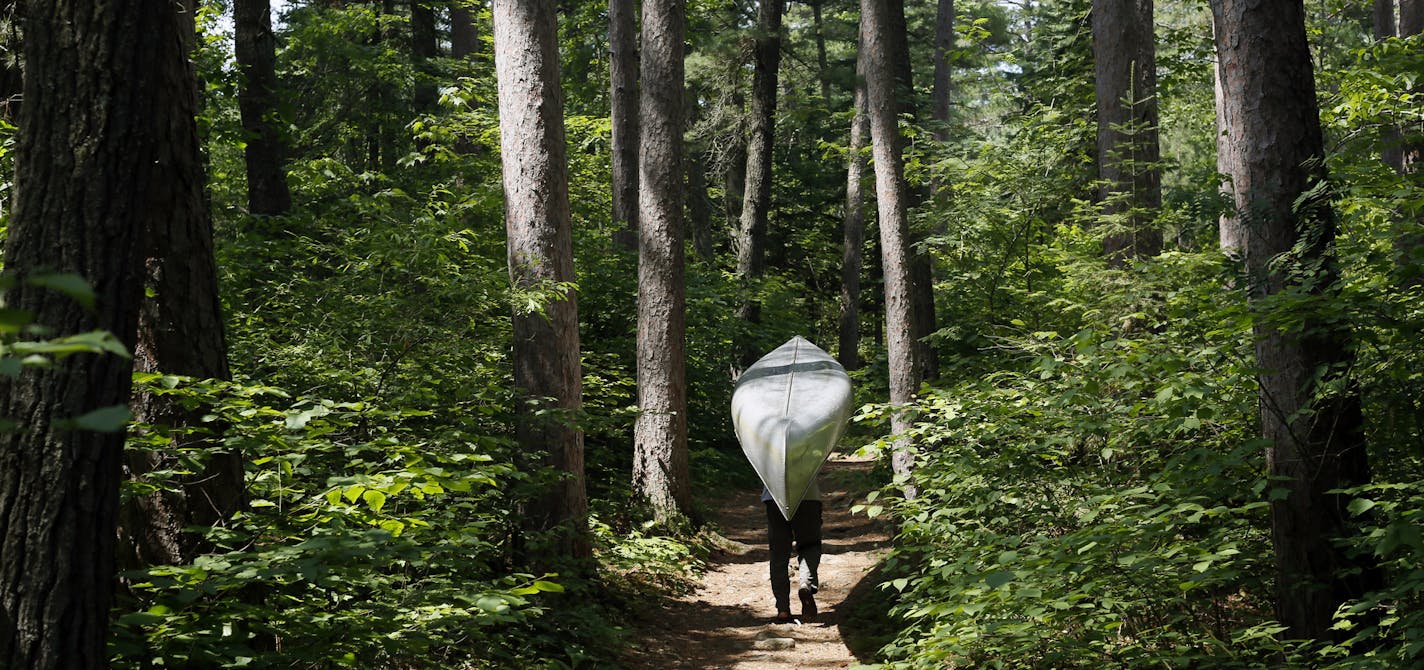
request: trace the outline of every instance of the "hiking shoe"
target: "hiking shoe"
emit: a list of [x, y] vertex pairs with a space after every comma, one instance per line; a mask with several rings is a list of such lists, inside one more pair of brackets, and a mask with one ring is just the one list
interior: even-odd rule
[[800, 600], [803, 618], [809, 618], [814, 617], [817, 613], [817, 607], [814, 598], [814, 591], [809, 587], [801, 587], [798, 591], [798, 595]]
[[778, 611], [774, 619], [774, 623], [791, 623], [793, 620], [792, 614], [788, 611]]

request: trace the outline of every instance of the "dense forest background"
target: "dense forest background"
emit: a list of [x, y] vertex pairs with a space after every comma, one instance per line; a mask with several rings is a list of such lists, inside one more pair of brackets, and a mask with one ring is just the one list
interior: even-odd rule
[[[622, 2], [558, 2], [556, 48], [573, 277], [516, 274], [507, 230], [511, 166], [541, 164], [548, 151], [512, 157], [502, 145], [495, 2], [206, 1], [176, 6], [196, 86], [173, 97], [190, 101], [200, 179], [187, 186], [201, 216], [210, 217], [211, 248], [174, 246], [172, 259], [211, 257], [220, 326], [179, 333], [177, 346], [214, 353], [164, 358], [162, 340], [116, 333], [46, 329], [45, 304], [103, 305], [107, 284], [20, 239], [26, 189], [48, 178], [18, 156], [87, 156], [85, 145], [24, 144], [25, 122], [76, 113], [20, 94], [20, 81], [90, 62], [36, 65], [44, 22], [68, 10], [27, 0], [5, 3], [3, 152], [8, 308], [0, 311], [7, 399], [77, 360], [83, 375], [134, 375], [130, 411], [93, 406], [54, 431], [110, 435], [127, 425], [122, 488], [109, 513], [119, 529], [116, 596], [99, 599], [95, 615], [111, 667], [617, 667], [632, 613], [685, 586], [716, 535], [701, 525], [700, 494], [757, 485], [738, 448], [727, 410], [736, 371], [797, 333], [817, 342], [852, 368], [860, 408], [844, 449], [884, 454], [883, 478], [863, 509], [894, 521], [897, 546], [883, 567], [880, 663], [896, 668], [1417, 667], [1424, 658], [1424, 300], [1420, 154], [1424, 52], [1418, 1], [1267, 3], [1304, 12], [1308, 85], [1281, 75], [1323, 132], [1310, 186], [1289, 198], [1288, 243], [1268, 256], [1229, 234], [1256, 216], [1232, 200], [1229, 139], [1254, 111], [1222, 111], [1214, 35], [1237, 2], [1182, 0], [903, 3], [870, 1], [891, 23], [862, 43], [863, 6], [843, 0], [771, 5], [713, 0], [644, 6], [685, 12], [683, 91], [662, 83], [653, 96], [680, 98], [681, 132], [671, 205], [685, 314], [684, 453], [670, 455], [672, 483], [650, 488], [641, 422], [657, 414], [640, 395], [639, 228], [659, 219], [628, 205], [626, 161], [661, 159], [614, 124], [659, 53], [638, 52], [636, 13]], [[6, 447], [0, 498], [0, 659], [38, 658], [25, 598], [26, 481], [52, 482], [56, 501], [88, 491], [24, 456], [17, 436]], [[1271, 439], [1270, 342], [1315, 345], [1297, 385], [1311, 395], [1283, 424], [1355, 437], [1345, 447], [1324, 437], [1302, 480], [1280, 469], [1283, 438]], [[516, 373], [522, 329], [555, 322], [576, 296], [579, 404], [545, 403]], [[901, 159], [904, 226], [930, 316], [915, 317], [916, 355], [901, 359], [890, 284], [914, 273], [882, 250], [883, 150]], [[204, 314], [201, 280], [166, 289], [152, 257], [133, 300], [193, 293], [171, 309]], [[579, 430], [579, 472], [539, 452], [555, 430], [528, 428], [529, 415]], [[1152, 61], [1129, 54], [1125, 91], [1101, 94], [1110, 46], [1153, 50]], [[576, 486], [587, 499], [573, 527], [529, 522], [561, 504], [546, 497]], [[1335, 522], [1312, 530], [1281, 520], [1303, 495]], [[1280, 562], [1293, 545], [1320, 559], [1302, 586]], [[6, 435], [42, 433], [6, 399]], [[1136, 10], [1137, 25], [1098, 26], [1109, 5]], [[888, 39], [876, 79], [856, 60]], [[77, 539], [59, 565], [86, 561], [95, 550]], [[1126, 112], [1102, 142], [1105, 104]], [[869, 114], [899, 131], [855, 128]], [[149, 138], [183, 156], [176, 133]], [[138, 95], [127, 117], [153, 116]], [[1291, 612], [1303, 600], [1326, 618]], [[1285, 278], [1259, 290], [1258, 273]]]

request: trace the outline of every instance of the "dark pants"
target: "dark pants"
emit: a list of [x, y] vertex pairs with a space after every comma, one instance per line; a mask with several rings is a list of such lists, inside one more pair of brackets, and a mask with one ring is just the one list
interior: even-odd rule
[[790, 612], [789, 597], [790, 592], [788, 566], [794, 542], [799, 565], [799, 586], [811, 590], [814, 594], [818, 589], [818, 569], [821, 553], [822, 503], [818, 501], [803, 501], [790, 521], [784, 518], [781, 512], [774, 502], [766, 502], [770, 555], [770, 575], [777, 612]]

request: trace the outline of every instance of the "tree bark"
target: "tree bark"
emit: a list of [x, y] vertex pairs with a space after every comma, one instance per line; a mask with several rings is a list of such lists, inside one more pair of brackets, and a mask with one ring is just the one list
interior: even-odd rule
[[954, 47], [955, 38], [954, 11], [954, 0], [938, 0], [936, 22], [935, 45], [933, 58], [934, 68], [934, 80], [932, 94], [932, 118], [935, 123], [933, 129], [933, 137], [940, 143], [949, 141], [949, 133], [951, 89], [951, 67], [949, 56]]
[[450, 7], [450, 15], [451, 31], [450, 35], [451, 57], [457, 59], [467, 59], [477, 50], [478, 36], [474, 21], [474, 12], [470, 4], [463, 0], [453, 0]]
[[248, 191], [248, 208], [250, 213], [260, 215], [282, 215], [291, 209], [291, 197], [286, 174], [286, 149], [280, 128], [280, 116], [278, 110], [278, 81], [275, 68], [275, 38], [271, 24], [269, 0], [233, 0], [235, 57], [243, 76], [238, 93], [240, 116], [247, 143], [244, 150]]
[[865, 204], [864, 183], [867, 164], [865, 150], [869, 133], [866, 97], [866, 50], [862, 48], [858, 52], [852, 117], [848, 147], [847, 194], [843, 218], [843, 253], [840, 302], [838, 361], [849, 371], [860, 367], [859, 352], [860, 333], [859, 328], [860, 279], [863, 257], [865, 218]]
[[[1214, 84], [1216, 129], [1217, 171], [1225, 180], [1218, 187], [1224, 201], [1233, 202], [1234, 198], [1231, 180], [1239, 171], [1239, 163], [1233, 138], [1240, 130], [1229, 115], [1232, 110], [1226, 103], [1222, 87], [1220, 59], [1216, 58], [1212, 61]], [[1228, 256], [1239, 259], [1243, 252], [1245, 233], [1233, 207], [1229, 207], [1219, 216], [1219, 249]], [[1221, 29], [1213, 20], [1213, 35], [1220, 33]]]
[[[737, 274], [748, 287], [765, 274], [765, 248], [773, 182], [774, 125], [777, 100], [777, 82], [780, 59], [782, 16], [785, 0], [764, 0], [759, 3], [757, 30], [754, 49], [754, 68], [750, 104], [750, 130], [747, 143], [746, 186], [737, 238]], [[740, 307], [739, 318], [750, 324], [760, 324], [760, 304], [748, 296]], [[762, 355], [752, 341], [744, 340], [738, 347], [741, 367], [747, 367]]]
[[612, 219], [615, 231], [615, 238], [624, 248], [635, 249], [637, 245], [639, 183], [638, 178], [638, 72], [637, 29], [635, 17], [636, 5], [635, 0], [609, 0], [610, 91], [612, 175]]
[[[161, 83], [156, 120], [167, 128], [159, 166], [164, 171], [155, 184], [153, 196], [171, 205], [150, 218], [145, 257], [145, 299], [140, 307], [134, 358], [134, 371], [188, 376], [200, 379], [230, 379], [227, 350], [219, 298], [211, 219], [205, 194], [205, 177], [195, 117], [197, 109], [195, 76], [185, 51], [182, 77], [166, 77]], [[175, 429], [174, 447], [204, 451], [204, 470], [179, 479], [179, 488], [135, 496], [120, 511], [121, 563], [127, 568], [155, 565], [187, 563], [210, 546], [201, 535], [185, 532], [189, 526], [211, 526], [225, 521], [246, 505], [244, 464], [240, 454], [222, 449], [221, 438], [208, 432], [219, 427], [203, 424], [207, 408], [186, 408], [163, 396], [145, 393], [135, 395], [130, 404], [137, 422]], [[135, 448], [125, 454], [130, 476], [140, 477], [154, 470], [183, 469], [178, 458], [160, 453]], [[194, 26], [182, 19], [179, 26], [185, 33]]]
[[514, 289], [546, 294], [543, 314], [518, 310], [513, 314], [514, 343], [513, 352], [514, 382], [518, 398], [517, 439], [527, 453], [546, 453], [545, 464], [563, 476], [529, 504], [524, 517], [525, 528], [534, 532], [554, 531], [553, 556], [587, 557], [592, 553], [587, 534], [587, 503], [584, 473], [583, 435], [574, 417], [581, 404], [581, 372], [576, 295], [566, 284], [574, 280], [565, 137], [555, 7], [552, 0], [494, 0], [492, 14], [501, 138], [509, 274]]
[[[1409, 37], [1417, 35], [1424, 31], [1424, 0], [1399, 0], [1399, 10], [1398, 33], [1400, 37]], [[1411, 174], [1418, 172], [1424, 160], [1424, 142], [1417, 139], [1404, 145], [1401, 154], [1401, 168], [1404, 173]], [[1424, 133], [1424, 124], [1416, 124], [1412, 131], [1416, 138]]]
[[[1376, 42], [1396, 36], [1395, 9], [1394, 0], [1375, 0], [1373, 4], [1372, 21], [1373, 37]], [[1403, 158], [1402, 135], [1398, 128], [1390, 127], [1381, 131], [1382, 144], [1381, 159], [1398, 173], [1403, 173]]]
[[[889, 391], [892, 408], [892, 431], [897, 438], [891, 464], [896, 475], [908, 475], [913, 467], [913, 456], [907, 434], [910, 424], [908, 409], [920, 381], [915, 348], [915, 318], [911, 271], [912, 253], [907, 212], [908, 190], [904, 172], [897, 118], [901, 105], [895, 90], [897, 79], [893, 73], [895, 54], [889, 38], [895, 34], [886, 0], [861, 0], [861, 18], [860, 37], [866, 59], [866, 93], [875, 172], [885, 296], [885, 325], [889, 368]], [[914, 489], [907, 487], [906, 496], [913, 497]]]
[[1117, 230], [1104, 236], [1104, 254], [1115, 264], [1155, 256], [1162, 250], [1162, 233], [1153, 223], [1161, 202], [1155, 63], [1155, 43], [1153, 25], [1153, 0], [1093, 0], [1092, 23], [1097, 115], [1097, 162], [1099, 173], [1098, 197], [1106, 224]]
[[[21, 279], [6, 295], [7, 308], [23, 310], [58, 337], [106, 329], [132, 351], [143, 286], [144, 235], [152, 226], [150, 218], [173, 209], [164, 145], [173, 139], [163, 109], [162, 88], [187, 77], [177, 14], [169, 2], [147, 1], [120, 3], [26, 2], [25, 85], [16, 169], [19, 195], [10, 225], [3, 263], [7, 274]], [[0, 666], [33, 670], [108, 668], [106, 644], [115, 571], [115, 531], [124, 434], [75, 428], [73, 419], [99, 409], [122, 407], [130, 398], [132, 363], [125, 357], [106, 354], [71, 356], [0, 381], [0, 416], [16, 420], [23, 429], [0, 433], [0, 613]], [[96, 292], [92, 310], [28, 281], [44, 269], [83, 276]]]
[[642, 135], [640, 155], [639, 220], [638, 380], [640, 413], [635, 423], [634, 486], [640, 497], [650, 505], [660, 522], [691, 514], [686, 414], [684, 241], [681, 172], [683, 127], [685, 8], [683, 0], [643, 0], [640, 124]]
[[1336, 542], [1357, 532], [1345, 507], [1350, 497], [1329, 491], [1368, 483], [1369, 473], [1359, 393], [1345, 377], [1353, 358], [1346, 328], [1308, 313], [1289, 314], [1296, 328], [1278, 327], [1281, 305], [1271, 299], [1286, 290], [1317, 302], [1327, 300], [1338, 278], [1333, 251], [1335, 224], [1327, 193], [1323, 193], [1323, 143], [1301, 0], [1211, 0], [1225, 107], [1240, 161], [1231, 183], [1239, 219], [1247, 222], [1243, 247], [1249, 282], [1249, 300], [1260, 313], [1254, 328], [1263, 437], [1271, 441], [1266, 454], [1268, 472], [1287, 493], [1281, 500], [1272, 495], [1271, 516], [1277, 583], [1276, 615], [1293, 639], [1331, 639], [1332, 616], [1340, 604], [1363, 594], [1378, 578], [1377, 568], [1364, 557], [1353, 556]]

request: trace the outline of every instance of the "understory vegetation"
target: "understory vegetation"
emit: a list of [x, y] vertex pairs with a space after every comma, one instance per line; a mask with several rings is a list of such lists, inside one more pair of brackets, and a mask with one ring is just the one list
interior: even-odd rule
[[[1421, 120], [1422, 37], [1370, 41], [1368, 8], [1342, 0], [1312, 3], [1307, 16], [1315, 55], [1343, 282], [1323, 297], [1285, 292], [1264, 305], [1248, 306], [1241, 263], [1219, 250], [1216, 222], [1226, 209], [1216, 168], [1210, 21], [1200, 1], [1158, 3], [1163, 208], [1150, 214], [1167, 241], [1160, 256], [1121, 263], [1103, 257], [1101, 242], [1124, 224], [1094, 202], [1094, 104], [1087, 0], [1011, 4], [974, 0], [959, 3], [951, 140], [933, 140], [931, 122], [905, 114], [909, 181], [927, 196], [911, 211], [921, 248], [933, 255], [939, 377], [924, 383], [913, 407], [916, 470], [867, 495], [860, 509], [896, 523], [896, 545], [880, 570], [887, 643], [860, 660], [879, 668], [1410, 668], [1424, 665], [1424, 240], [1421, 172], [1399, 174], [1380, 161], [1378, 138]], [[113, 668], [618, 668], [643, 611], [696, 582], [716, 529], [657, 523], [633, 493], [637, 255], [617, 242], [611, 214], [605, 3], [562, 2], [560, 25], [584, 401], [576, 421], [583, 431], [594, 560], [554, 560], [519, 523], [526, 505], [557, 475], [516, 445], [510, 313], [539, 313], [569, 286], [514, 290], [508, 277], [489, 7], [472, 3], [482, 42], [470, 58], [415, 59], [405, 44], [411, 17], [360, 2], [291, 2], [278, 12], [278, 62], [294, 209], [282, 217], [249, 214], [226, 2], [211, 0], [199, 12], [203, 135], [232, 382], [139, 373], [138, 389], [205, 410], [202, 429], [245, 461], [248, 506], [229, 522], [205, 531], [208, 550], [188, 565], [129, 566], [121, 573], [109, 650]], [[767, 351], [798, 333], [834, 349], [858, 5], [832, 0], [788, 9], [765, 277], [738, 278], [731, 230], [739, 196], [723, 178], [744, 140], [749, 3], [707, 0], [688, 4], [688, 160], [707, 180], [687, 193], [690, 226], [704, 225], [711, 247], [687, 252], [687, 412], [694, 488], [705, 506], [723, 491], [759, 486], [739, 451], [728, 413], [739, 342]], [[1274, 614], [1270, 502], [1283, 492], [1266, 474], [1251, 326], [1263, 318], [1289, 329], [1304, 314], [1350, 328], [1356, 361], [1341, 382], [1363, 396], [1373, 483], [1347, 492], [1365, 534], [1350, 549], [1379, 563], [1383, 585], [1339, 610], [1332, 642], [1287, 641]], [[843, 449], [887, 453], [891, 446], [877, 229], [866, 230], [856, 417]], [[165, 453], [181, 466], [127, 480], [123, 499], [180, 486], [213, 456], [162, 425], [132, 425], [128, 447]], [[927, 91], [933, 8], [907, 6], [915, 81]], [[438, 89], [434, 107], [412, 108], [418, 87]], [[745, 300], [761, 305], [759, 324], [734, 317]], [[0, 167], [12, 178], [10, 125]]]

